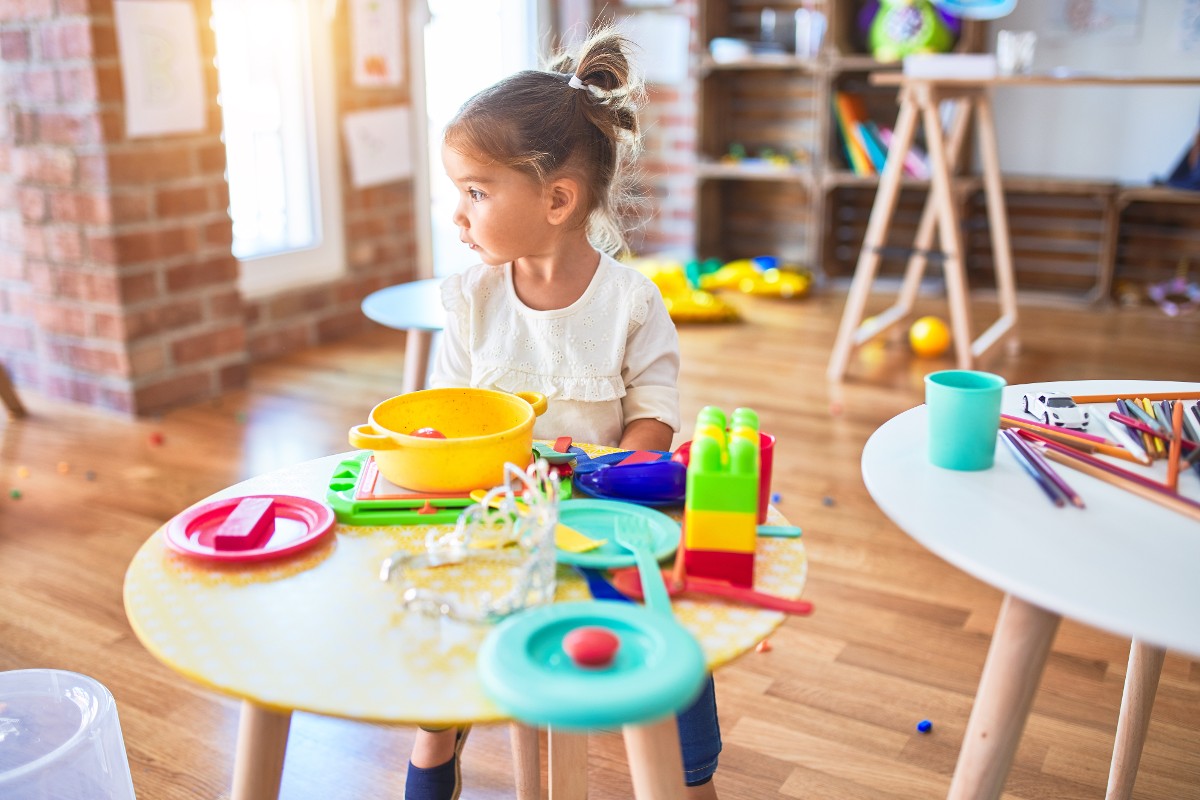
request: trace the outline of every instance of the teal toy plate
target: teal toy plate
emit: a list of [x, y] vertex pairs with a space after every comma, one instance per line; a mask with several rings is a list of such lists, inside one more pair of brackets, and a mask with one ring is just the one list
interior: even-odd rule
[[655, 558], [660, 561], [672, 555], [678, 547], [681, 533], [679, 523], [662, 512], [629, 502], [597, 499], [563, 501], [559, 503], [559, 521], [594, 539], [602, 539], [606, 542], [598, 548], [585, 552], [568, 552], [560, 549], [555, 552], [558, 563], [606, 569], [634, 566], [636, 562], [634, 554], [613, 540], [617, 525], [645, 524], [649, 530]]
[[[608, 729], [660, 719], [687, 707], [700, 692], [707, 674], [703, 653], [695, 639], [671, 617], [634, 604], [595, 600], [552, 604], [516, 614], [489, 632], [478, 654], [478, 670], [485, 692], [507, 713], [526, 723], [570, 730]], [[564, 650], [564, 639], [572, 630], [587, 626], [602, 627], [621, 641], [613, 662], [601, 668], [576, 665]]]

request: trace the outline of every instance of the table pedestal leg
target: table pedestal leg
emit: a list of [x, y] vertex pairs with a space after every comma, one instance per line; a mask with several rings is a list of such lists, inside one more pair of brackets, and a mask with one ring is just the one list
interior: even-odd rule
[[634, 796], [639, 800], [682, 800], [685, 792], [682, 759], [676, 718], [672, 716], [657, 722], [636, 726], [623, 727], [623, 736], [633, 784]]
[[406, 393], [425, 388], [426, 379], [428, 368], [433, 332], [419, 329], [407, 329], [406, 334], [405, 357], [402, 390]]
[[0, 364], [0, 399], [8, 409], [9, 416], [14, 419], [24, 417], [27, 413], [20, 399], [4, 365]]
[[274, 800], [278, 797], [292, 712], [281, 712], [270, 710], [247, 701], [243, 701], [239, 724], [231, 800]]
[[539, 734], [537, 729], [514, 721], [510, 726], [510, 734], [513, 759], [517, 800], [540, 800], [540, 753]]
[[948, 800], [995, 800], [999, 798], [1027, 717], [1046, 659], [1061, 617], [1008, 594], [1005, 599], [993, 636], [948, 795]]
[[1165, 655], [1165, 650], [1135, 640], [1132, 642], [1105, 800], [1127, 800], [1131, 797]]
[[568, 733], [551, 727], [548, 731], [548, 745], [549, 749], [548, 768], [551, 800], [585, 800], [587, 793], [587, 760], [588, 738], [587, 733]]

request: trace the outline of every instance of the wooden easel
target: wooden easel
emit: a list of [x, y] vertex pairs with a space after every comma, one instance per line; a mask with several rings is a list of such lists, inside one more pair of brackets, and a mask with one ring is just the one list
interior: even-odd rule
[[[830, 384], [841, 385], [853, 350], [907, 317], [912, 310], [936, 229], [942, 254], [952, 334], [958, 368], [969, 369], [1007, 334], [1015, 345], [1016, 297], [1007, 217], [1001, 181], [989, 82], [907, 78], [901, 74], [872, 75], [872, 83], [900, 86], [900, 105], [894, 136], [881, 177], [827, 372]], [[977, 112], [987, 207], [1001, 316], [982, 334], [972, 342], [960, 220], [951, 179], [958, 164], [972, 109]], [[931, 169], [930, 188], [896, 303], [864, 326], [863, 316], [898, 199], [904, 162], [913, 141], [919, 115], [923, 123]], [[946, 136], [938, 111], [941, 101], [951, 101], [955, 110]]]

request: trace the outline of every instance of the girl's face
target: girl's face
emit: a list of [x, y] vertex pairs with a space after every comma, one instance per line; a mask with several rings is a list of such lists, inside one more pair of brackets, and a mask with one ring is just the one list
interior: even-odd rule
[[483, 162], [444, 145], [442, 155], [446, 172], [459, 191], [459, 197], [452, 220], [460, 230], [460, 240], [467, 244], [486, 264], [496, 266], [543, 252], [555, 229], [546, 219], [546, 194], [537, 182], [516, 170], [492, 163]]

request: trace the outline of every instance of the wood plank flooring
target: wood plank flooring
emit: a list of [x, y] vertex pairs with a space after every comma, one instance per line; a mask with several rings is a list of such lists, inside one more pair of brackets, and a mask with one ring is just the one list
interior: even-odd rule
[[[844, 297], [834, 294], [791, 303], [735, 297], [746, 318], [739, 324], [682, 329], [684, 440], [701, 405], [751, 406], [778, 438], [774, 488], [785, 516], [802, 527], [810, 564], [807, 598], [817, 605], [812, 617], [791, 619], [772, 639], [770, 652], [749, 654], [716, 674], [724, 745], [716, 786], [726, 800], [927, 800], [945, 795], [998, 609], [1000, 594], [924, 551], [883, 516], [863, 488], [858, 460], [865, 440], [881, 422], [922, 401], [922, 376], [951, 362], [915, 359], [897, 337], [870, 345], [856, 354], [836, 418], [824, 372]], [[230, 783], [238, 703], [208, 693], [163, 667], [135, 640], [120, 601], [124, 570], [139, 545], [172, 515], [232, 482], [300, 460], [347, 450], [346, 431], [401, 384], [403, 334], [382, 329], [252, 368], [249, 388], [154, 419], [128, 420], [22, 393], [30, 416], [0, 425], [0, 670], [49, 667], [80, 671], [103, 681], [115, 695], [140, 800], [207, 800], [224, 796]], [[1103, 798], [1129, 642], [1080, 624], [1063, 621], [1004, 795], [1010, 800]], [[1022, 350], [984, 364], [1013, 383], [1088, 378], [1196, 379], [1200, 371], [1200, 315], [1171, 319], [1152, 308], [1097, 310], [1021, 307]], [[411, 730], [296, 714], [281, 792], [286, 800], [401, 797]], [[1200, 800], [1200, 661], [1170, 652], [1166, 660], [1135, 794], [1140, 800]], [[465, 799], [514, 796], [507, 728], [493, 725], [473, 732], [464, 758]], [[631, 796], [623, 749], [613, 736], [596, 736], [590, 753], [591, 798], [613, 800]], [[976, 304], [977, 330], [996, 312], [991, 305]], [[945, 315], [943, 301], [922, 298], [921, 311]], [[914, 730], [921, 718], [935, 725], [928, 736]]]

